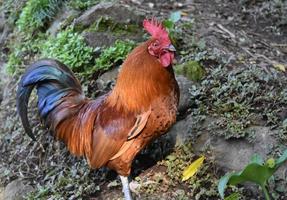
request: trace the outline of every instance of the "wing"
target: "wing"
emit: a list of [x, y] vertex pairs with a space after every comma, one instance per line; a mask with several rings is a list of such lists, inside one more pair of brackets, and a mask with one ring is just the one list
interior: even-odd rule
[[99, 111], [94, 124], [94, 129], [92, 137], [92, 144], [91, 151], [90, 155], [86, 155], [89, 163], [92, 168], [98, 168], [106, 164], [108, 161], [116, 158], [123, 154], [129, 147], [132, 143], [134, 139], [139, 135], [144, 128], [150, 115], [151, 111], [149, 110], [140, 114], [136, 114], [128, 111], [118, 110], [110, 106], [104, 105]]

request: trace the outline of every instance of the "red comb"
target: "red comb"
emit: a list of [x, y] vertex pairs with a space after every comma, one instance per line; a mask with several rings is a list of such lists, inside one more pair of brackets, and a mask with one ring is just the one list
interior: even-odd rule
[[170, 42], [168, 35], [168, 33], [161, 23], [159, 22], [154, 18], [153, 18], [150, 20], [145, 19], [143, 22], [143, 26], [146, 31], [151, 34], [152, 37], [157, 39], [164, 40], [167, 42]]

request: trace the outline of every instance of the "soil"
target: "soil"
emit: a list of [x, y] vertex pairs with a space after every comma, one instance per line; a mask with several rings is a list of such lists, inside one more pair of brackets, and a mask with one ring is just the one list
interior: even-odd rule
[[[217, 0], [213, 2], [206, 0], [184, 0], [178, 1], [170, 0], [166, 1], [140, 0], [127, 1], [123, 0], [119, 3], [144, 11], [147, 16], [156, 16], [162, 19], [167, 18], [170, 13], [178, 10], [183, 12], [182, 20], [194, 19], [195, 38], [205, 40], [207, 51], [212, 52], [226, 61], [226, 65], [231, 70], [245, 67], [256, 62], [258, 67], [262, 67], [266, 72], [270, 73], [270, 68], [277, 64], [287, 65], [287, 23], [284, 17], [287, 13], [287, 9], [278, 9], [273, 1], [249, 0]], [[23, 136], [23, 129], [16, 114], [15, 104], [15, 97], [18, 78], [14, 77], [8, 80], [1, 79], [0, 100], [0, 178], [0, 185], [6, 186], [10, 182], [18, 178], [22, 178], [29, 181], [34, 187], [39, 189], [38, 183], [53, 184], [53, 181], [63, 175], [68, 176], [53, 189], [65, 187], [66, 195], [73, 200], [73, 189], [76, 188], [84, 193], [82, 199], [122, 199], [121, 185], [117, 180], [115, 186], [108, 185], [117, 179], [117, 174], [104, 168], [98, 171], [90, 171], [87, 166], [86, 161], [80, 158], [76, 158], [69, 154], [62, 142], [54, 142], [54, 138], [40, 125], [35, 109], [31, 109], [31, 123], [35, 130], [40, 129], [37, 134], [38, 142], [34, 143], [28, 138]], [[173, 151], [174, 144], [167, 143], [162, 139], [155, 142], [138, 156], [134, 163], [132, 178], [138, 177], [147, 182], [149, 176], [153, 181], [156, 174], [165, 174], [167, 167], [157, 163], [162, 160]], [[190, 192], [186, 185], [177, 183], [173, 187], [169, 187], [158, 190], [150, 190], [146, 187], [135, 195], [137, 199], [180, 199], [180, 191], [186, 194]], [[74, 185], [70, 187], [64, 184], [65, 180], [69, 183], [69, 179], [74, 180]], [[33, 95], [31, 106], [35, 108], [36, 99]], [[167, 175], [161, 182], [163, 187], [168, 179]], [[89, 183], [94, 183], [89, 189], [78, 189], [81, 187], [88, 188]], [[212, 67], [214, 63], [207, 63], [205, 67]], [[260, 198], [251, 194], [251, 198], [255, 199]], [[218, 199], [217, 196], [211, 199]], [[286, 113], [283, 117], [287, 118]]]

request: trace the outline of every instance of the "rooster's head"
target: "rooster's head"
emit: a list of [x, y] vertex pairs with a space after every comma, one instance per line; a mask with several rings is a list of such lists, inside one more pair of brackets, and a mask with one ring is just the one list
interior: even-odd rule
[[152, 38], [150, 41], [151, 41], [148, 46], [148, 50], [149, 54], [156, 57], [162, 65], [162, 66], [167, 67], [171, 64], [174, 58], [175, 47], [172, 44], [167, 31], [163, 26], [161, 23], [154, 19], [150, 19], [152, 20], [144, 20], [143, 22], [143, 26], [146, 31], [151, 34]]

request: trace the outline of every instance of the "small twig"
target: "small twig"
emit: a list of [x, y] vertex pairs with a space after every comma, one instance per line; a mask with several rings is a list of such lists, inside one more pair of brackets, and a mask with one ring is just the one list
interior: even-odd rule
[[224, 26], [220, 24], [216, 24], [217, 27], [228, 34], [230, 37], [234, 39], [236, 37], [235, 34], [234, 34], [230, 31], [224, 27], [222, 27]]

